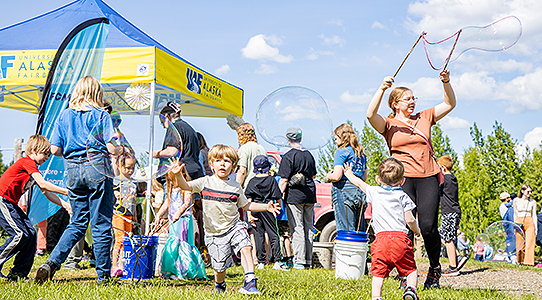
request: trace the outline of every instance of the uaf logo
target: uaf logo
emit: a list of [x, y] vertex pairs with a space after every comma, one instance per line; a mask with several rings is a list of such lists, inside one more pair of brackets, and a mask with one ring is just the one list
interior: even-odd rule
[[189, 68], [187, 68], [187, 74], [186, 72], [187, 80], [187, 89], [195, 93], [200, 94], [201, 92], [201, 85], [203, 77], [203, 75]]
[[13, 67], [13, 62], [15, 59], [15, 55], [8, 55], [4, 56], [0, 56], [0, 79], [6, 79], [7, 77], [7, 69]]

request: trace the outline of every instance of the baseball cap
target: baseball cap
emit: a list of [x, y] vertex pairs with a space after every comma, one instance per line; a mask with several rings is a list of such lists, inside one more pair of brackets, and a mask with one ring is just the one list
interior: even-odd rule
[[261, 173], [265, 173], [269, 172], [271, 165], [271, 163], [270, 163], [265, 155], [258, 155], [253, 159], [253, 163], [254, 167], [253, 172], [257, 174]]
[[510, 197], [510, 194], [506, 192], [502, 192], [500, 195], [500, 200], [503, 201]]
[[288, 139], [289, 140], [297, 142], [301, 140], [302, 136], [302, 131], [300, 128], [294, 127], [289, 127], [286, 132], [286, 136]]

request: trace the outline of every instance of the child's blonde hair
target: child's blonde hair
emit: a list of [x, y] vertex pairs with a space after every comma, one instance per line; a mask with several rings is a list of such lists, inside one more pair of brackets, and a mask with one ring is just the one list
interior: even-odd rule
[[340, 139], [340, 143], [337, 148], [340, 148], [350, 146], [352, 147], [356, 155], [359, 159], [363, 154], [364, 150], [363, 146], [359, 144], [359, 137], [351, 126], [347, 123], [343, 123], [343, 124], [339, 126], [334, 130], [334, 134]]
[[[166, 175], [166, 180], [167, 200], [171, 201], [172, 190], [175, 188], [179, 188], [176, 178], [175, 174], [171, 171], [169, 171]], [[191, 179], [184, 165], [181, 170], [181, 172], [183, 175], [186, 181], [190, 181]]]
[[103, 109], [106, 107], [106, 103], [103, 97], [103, 88], [97, 79], [91, 76], [85, 76], [79, 80], [75, 86], [70, 99], [69, 104], [69, 108], [79, 111], [88, 110], [88, 105], [96, 108]]
[[37, 154], [41, 154], [42, 153], [48, 155], [52, 154], [51, 153], [51, 145], [48, 139], [44, 136], [36, 134], [36, 135], [31, 135], [26, 145], [25, 151], [26, 155], [30, 155], [33, 151]]
[[157, 179], [153, 179], [152, 182], [152, 191], [156, 192], [161, 191], [163, 191], [163, 186]]
[[224, 157], [225, 156], [231, 160], [232, 164], [232, 169], [236, 168], [239, 161], [239, 157], [235, 149], [230, 146], [221, 144], [217, 144], [212, 147], [208, 154], [209, 160], [209, 164], [212, 164], [214, 160], [220, 159]]
[[453, 167], [453, 160], [449, 155], [445, 155], [441, 157], [437, 160], [437, 163], [444, 167], [450, 172]]
[[398, 160], [394, 158], [388, 158], [380, 163], [378, 167], [378, 175], [381, 181], [385, 184], [389, 186], [399, 186], [402, 181], [404, 173], [404, 167], [402, 163]]

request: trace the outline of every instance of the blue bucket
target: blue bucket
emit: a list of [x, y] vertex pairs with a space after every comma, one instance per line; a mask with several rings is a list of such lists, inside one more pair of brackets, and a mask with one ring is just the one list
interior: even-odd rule
[[353, 231], [339, 230], [335, 239], [336, 240], [350, 242], [357, 242], [366, 243], [369, 241], [367, 233], [360, 231]]
[[151, 279], [154, 274], [154, 269], [157, 251], [158, 237], [154, 236], [139, 235], [133, 236], [132, 240], [125, 234], [123, 243], [124, 247], [124, 263], [122, 279], [128, 280], [129, 279]]

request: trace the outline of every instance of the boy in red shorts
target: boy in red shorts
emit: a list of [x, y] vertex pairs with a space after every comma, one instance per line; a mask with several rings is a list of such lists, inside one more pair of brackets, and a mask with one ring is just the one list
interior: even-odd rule
[[415, 204], [401, 188], [403, 182], [404, 168], [401, 162], [393, 158], [388, 158], [379, 165], [376, 179], [380, 186], [370, 186], [353, 174], [350, 165], [345, 165], [345, 176], [366, 194], [368, 203], [372, 204], [372, 225], [377, 237], [371, 248], [371, 272], [373, 277], [372, 284], [372, 300], [381, 300], [381, 294], [384, 279], [389, 276], [390, 271], [395, 267], [400, 276], [406, 276], [407, 287], [402, 298], [408, 300], [419, 300], [416, 292], [417, 278], [417, 269], [414, 257], [412, 242], [407, 235], [407, 224], [416, 235], [420, 234], [416, 220], [412, 214]]

